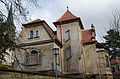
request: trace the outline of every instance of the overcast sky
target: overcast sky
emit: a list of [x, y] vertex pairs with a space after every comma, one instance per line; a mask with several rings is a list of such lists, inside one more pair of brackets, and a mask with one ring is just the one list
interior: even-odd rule
[[38, 18], [39, 18], [46, 21], [50, 26], [52, 28], [55, 30], [56, 30], [53, 24], [53, 22], [60, 18], [66, 11], [67, 10], [67, 6], [68, 6], [70, 11], [75, 15], [78, 17], [80, 17], [84, 26], [85, 29], [89, 29], [91, 26], [91, 24], [94, 24], [96, 31], [97, 37], [96, 37], [99, 42], [101, 42], [104, 40], [101, 40], [102, 36], [106, 34], [106, 30], [110, 29], [109, 28], [109, 24], [108, 26], [109, 20], [111, 17], [112, 19], [112, 13], [115, 9], [119, 10], [120, 8], [120, 0], [40, 0], [41, 8], [35, 9], [31, 9], [30, 14], [30, 16], [29, 17], [33, 19], [31, 20], [34, 20]]

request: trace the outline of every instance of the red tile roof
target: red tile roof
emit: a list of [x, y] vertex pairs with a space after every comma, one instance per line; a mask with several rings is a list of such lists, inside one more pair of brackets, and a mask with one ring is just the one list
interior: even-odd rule
[[113, 60], [112, 59], [111, 64], [115, 64], [116, 63], [120, 64], [120, 59], [118, 58], [117, 58]]
[[41, 22], [44, 20], [37, 19], [35, 20], [34, 20], [25, 24], [22, 24], [23, 26], [36, 23]]
[[78, 19], [80, 17], [77, 17], [74, 15], [68, 10], [61, 16], [63, 17], [61, 17], [55, 22], [54, 23], [65, 21], [74, 19]]
[[84, 44], [94, 42], [96, 42], [96, 40], [92, 40], [93, 37], [96, 38], [94, 37], [96, 36], [92, 36], [92, 32], [96, 32], [92, 30], [94, 29], [89, 29], [87, 30], [82, 30], [82, 39]]
[[120, 71], [116, 72], [113, 72], [113, 74], [120, 74]]
[[58, 44], [59, 43], [62, 47], [62, 42], [61, 44], [60, 40], [57, 40], [59, 39], [55, 36], [54, 32], [45, 21], [44, 21], [47, 26], [47, 27], [49, 31], [55, 39], [55, 42], [56, 40]]

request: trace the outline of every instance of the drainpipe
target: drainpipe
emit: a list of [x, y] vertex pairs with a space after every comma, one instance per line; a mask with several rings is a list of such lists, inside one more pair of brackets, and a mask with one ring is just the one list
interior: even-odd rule
[[86, 53], [84, 48], [83, 45], [83, 41], [81, 41], [82, 48], [83, 52], [83, 62], [84, 66], [83, 64], [84, 68], [85, 71], [83, 71], [84, 75], [84, 79], [86, 75], [86, 60], [85, 53]]
[[100, 61], [101, 63], [100, 58], [98, 55], [97, 59], [98, 57], [98, 64], [99, 74], [99, 78], [102, 79], [101, 76], [101, 68]]
[[[63, 59], [62, 54], [62, 48], [60, 48], [60, 52], [61, 62], [61, 74], [63, 71], [63, 60], [62, 57]], [[62, 34], [63, 36], [62, 29], [62, 22], [60, 20], [60, 28], [61, 38], [61, 42], [63, 45]]]

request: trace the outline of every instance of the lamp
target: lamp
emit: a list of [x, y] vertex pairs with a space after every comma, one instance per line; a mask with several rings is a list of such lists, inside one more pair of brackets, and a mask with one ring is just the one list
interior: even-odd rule
[[56, 79], [57, 79], [57, 56], [59, 52], [59, 48], [54, 48], [52, 49], [55, 56], [56, 69]]
[[54, 48], [52, 49], [54, 54], [54, 55], [58, 55], [59, 51], [59, 48]]

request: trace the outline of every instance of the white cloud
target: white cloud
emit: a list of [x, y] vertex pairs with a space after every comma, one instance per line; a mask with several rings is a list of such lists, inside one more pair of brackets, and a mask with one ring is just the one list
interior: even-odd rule
[[64, 12], [65, 12], [67, 8], [65, 7], [69, 6], [69, 10], [74, 14], [79, 17], [81, 17], [83, 24], [85, 28], [90, 28], [91, 23], [93, 23], [95, 26], [97, 34], [97, 38], [100, 42], [101, 41], [99, 35], [102, 37], [102, 36], [106, 34], [105, 28], [109, 28], [108, 21], [109, 17], [113, 16], [112, 15], [113, 10], [117, 8], [118, 9], [120, 8], [120, 4], [119, 6], [120, 1], [118, 0], [49, 0], [49, 2], [41, 2], [42, 4], [42, 8], [38, 9], [36, 9], [32, 10], [31, 14], [33, 15], [31, 16], [33, 19], [38, 18], [46, 20], [49, 25], [54, 29], [55, 29], [53, 24], [51, 23], [53, 22], [60, 18]]

